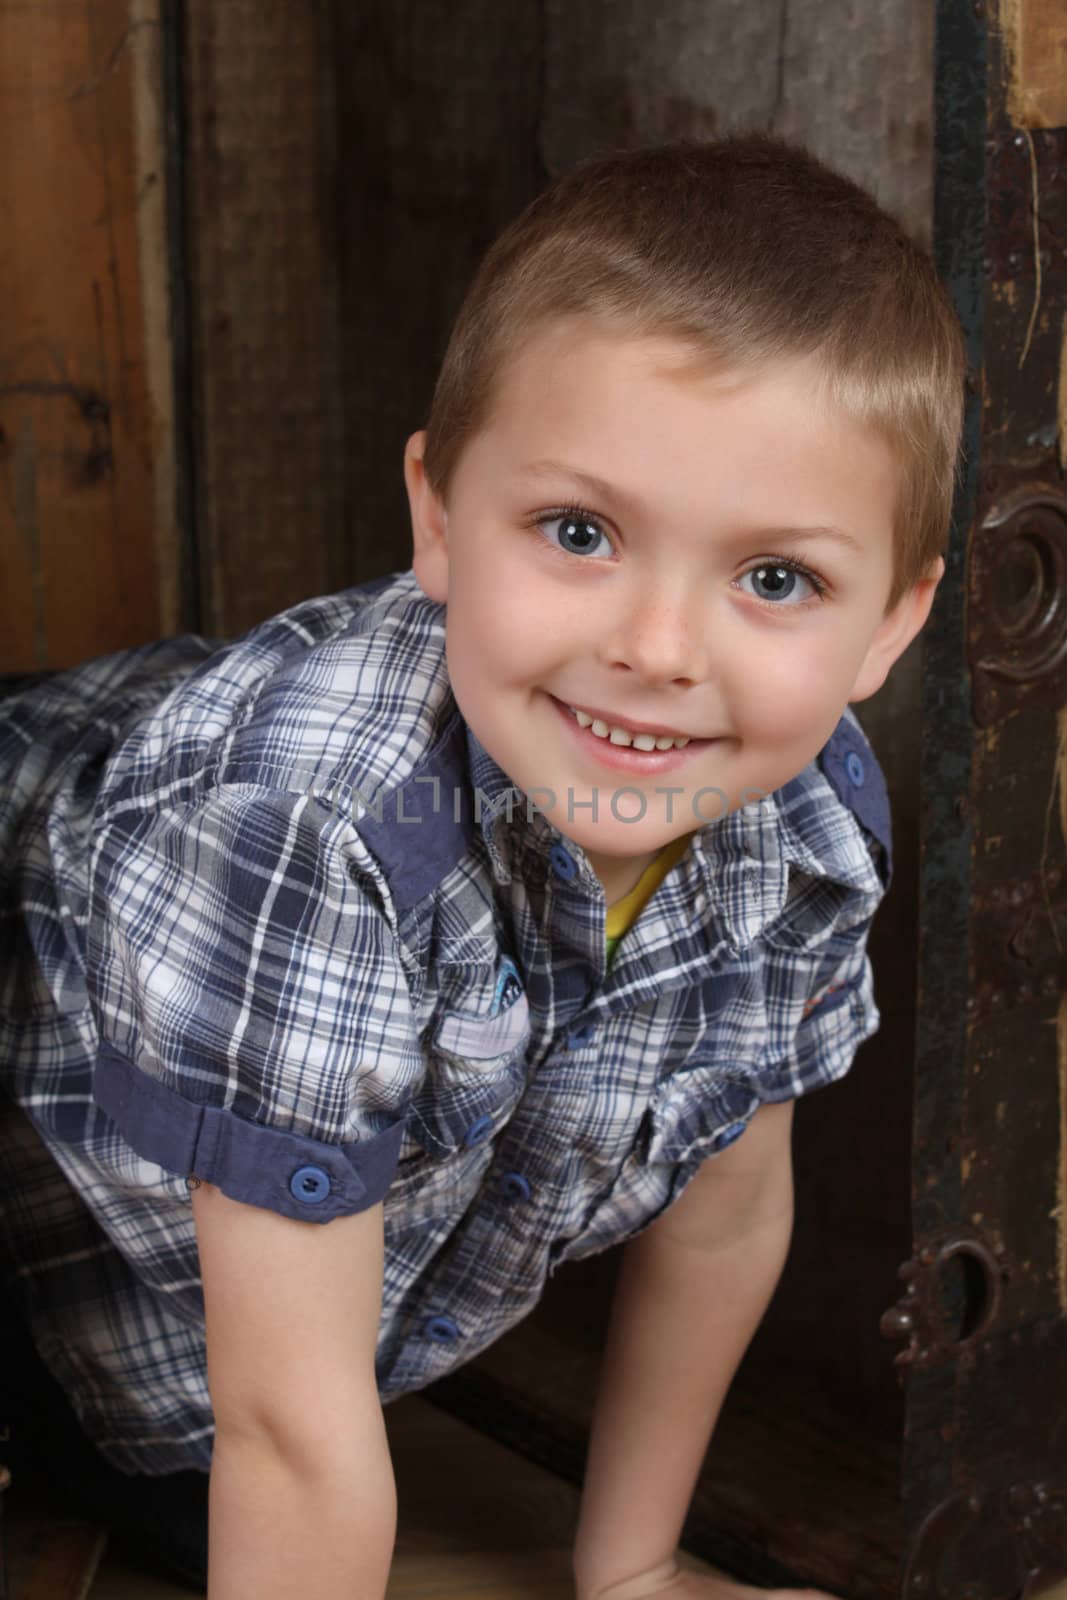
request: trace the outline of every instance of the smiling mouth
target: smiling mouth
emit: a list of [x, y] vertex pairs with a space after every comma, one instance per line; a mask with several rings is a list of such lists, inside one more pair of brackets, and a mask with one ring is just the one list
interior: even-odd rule
[[684, 748], [691, 742], [690, 737], [664, 733], [636, 732], [623, 725], [607, 722], [571, 705], [561, 702], [580, 727], [587, 729], [596, 737], [615, 746], [632, 748], [645, 752]]

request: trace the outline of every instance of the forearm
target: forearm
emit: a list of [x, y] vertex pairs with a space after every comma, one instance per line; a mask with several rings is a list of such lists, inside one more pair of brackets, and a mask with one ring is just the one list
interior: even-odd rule
[[209, 1600], [297, 1600], [312, 1594], [319, 1600], [383, 1600], [395, 1538], [396, 1506], [394, 1481], [384, 1436], [375, 1440], [363, 1460], [348, 1467], [302, 1468], [267, 1442], [245, 1436], [228, 1436], [216, 1434], [209, 1494]]
[[610, 1585], [668, 1560], [674, 1552], [703, 1457], [731, 1379], [774, 1290], [788, 1250], [792, 1216], [788, 1206], [728, 1242], [710, 1248], [648, 1232], [633, 1239], [624, 1252], [605, 1349], [575, 1549], [575, 1571], [579, 1600], [588, 1600]]

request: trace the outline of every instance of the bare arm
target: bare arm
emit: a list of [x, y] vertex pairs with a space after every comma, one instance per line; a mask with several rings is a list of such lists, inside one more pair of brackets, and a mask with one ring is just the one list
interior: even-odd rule
[[385, 1591], [395, 1532], [395, 1487], [373, 1369], [383, 1286], [382, 1206], [322, 1225], [298, 1221], [230, 1199], [214, 1186], [204, 1183], [192, 1193], [205, 1296], [209, 1387], [217, 1427], [209, 1496], [209, 1600], [295, 1600], [311, 1594], [318, 1600], [380, 1600]]
[[579, 1600], [589, 1600], [637, 1575], [669, 1570], [699, 1469], [730, 1381], [770, 1299], [786, 1257], [792, 1227], [791, 1103], [762, 1107], [739, 1142], [704, 1165], [676, 1204], [625, 1248], [606, 1344], [575, 1549], [575, 1573]]

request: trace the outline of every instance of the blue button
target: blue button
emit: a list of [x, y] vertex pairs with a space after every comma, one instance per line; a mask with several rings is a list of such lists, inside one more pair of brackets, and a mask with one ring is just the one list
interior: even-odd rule
[[449, 1343], [455, 1340], [459, 1335], [458, 1325], [449, 1316], [439, 1315], [428, 1319], [423, 1326], [423, 1332], [426, 1338], [434, 1342]]
[[743, 1135], [747, 1127], [747, 1123], [743, 1121], [738, 1121], [725, 1128], [717, 1137], [716, 1143], [718, 1148], [722, 1149], [733, 1143]]
[[850, 781], [854, 787], [862, 787], [865, 781], [865, 767], [862, 759], [856, 752], [852, 751], [845, 756], [845, 770]]
[[595, 1030], [593, 1024], [588, 1023], [579, 1026], [568, 1032], [566, 1036], [566, 1044], [569, 1049], [581, 1048], [590, 1041]]
[[550, 854], [550, 860], [553, 868], [559, 877], [567, 881], [573, 879], [577, 872], [577, 867], [569, 852], [559, 843], [553, 845]]
[[328, 1172], [317, 1166], [309, 1165], [300, 1168], [292, 1175], [289, 1186], [291, 1192], [296, 1199], [306, 1204], [318, 1204], [326, 1199], [330, 1191], [330, 1178]]
[[464, 1135], [464, 1145], [470, 1148], [484, 1141], [492, 1131], [493, 1124], [492, 1117], [486, 1114], [476, 1119], [467, 1129]]
[[509, 1172], [502, 1175], [498, 1181], [498, 1187], [500, 1192], [509, 1203], [528, 1202], [531, 1197], [531, 1187], [526, 1178], [520, 1173]]

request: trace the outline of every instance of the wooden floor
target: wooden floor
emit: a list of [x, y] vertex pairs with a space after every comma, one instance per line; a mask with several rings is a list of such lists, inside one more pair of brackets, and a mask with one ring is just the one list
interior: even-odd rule
[[[577, 1490], [417, 1396], [411, 1396], [386, 1408], [400, 1504], [399, 1531], [387, 1600], [572, 1600], [569, 1548], [577, 1511]], [[42, 1503], [22, 1503], [13, 1488], [5, 1498], [12, 1600], [189, 1600], [194, 1591], [158, 1580], [107, 1549], [105, 1536], [87, 1528], [61, 1527], [55, 1512]]]

